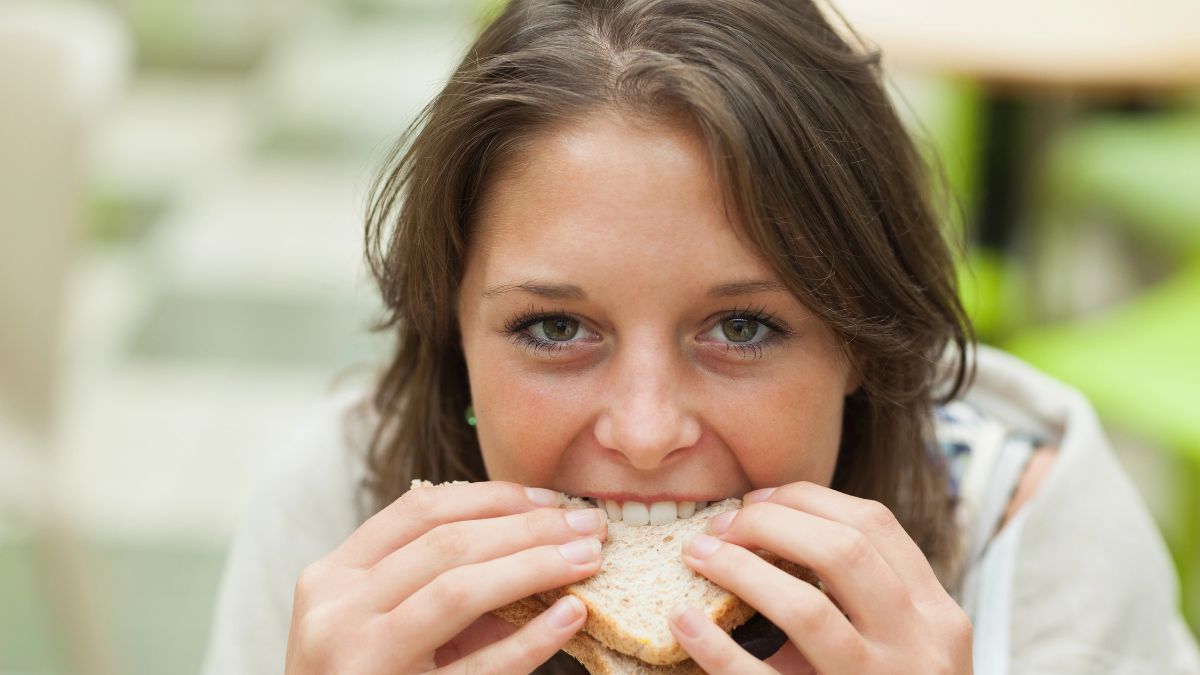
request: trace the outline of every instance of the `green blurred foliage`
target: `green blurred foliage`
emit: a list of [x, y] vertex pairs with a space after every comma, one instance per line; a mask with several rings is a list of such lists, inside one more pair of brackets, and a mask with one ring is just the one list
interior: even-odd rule
[[105, 246], [126, 244], [144, 238], [161, 219], [168, 207], [168, 198], [160, 195], [138, 195], [120, 189], [97, 185], [92, 188], [86, 197], [85, 210], [85, 241]]
[[249, 70], [262, 57], [277, 26], [262, 10], [270, 5], [260, 2], [233, 2], [229, 0], [210, 0], [206, 2], [191, 0], [104, 0], [123, 16], [134, 37], [139, 65], [146, 68], [239, 71]]
[[0, 672], [25, 673], [58, 673], [64, 670], [62, 637], [54, 622], [47, 599], [49, 595], [48, 580], [43, 571], [48, 567], [31, 544], [32, 537], [17, 536], [0, 539], [0, 609], [0, 664]]

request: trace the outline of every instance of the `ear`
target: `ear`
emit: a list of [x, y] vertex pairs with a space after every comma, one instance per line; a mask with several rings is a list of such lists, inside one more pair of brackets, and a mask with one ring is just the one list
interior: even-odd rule
[[857, 392], [862, 384], [862, 378], [859, 369], [852, 364], [847, 370], [846, 379], [846, 386], [844, 392], [844, 396], [848, 397]]
[[862, 384], [862, 375], [858, 360], [855, 358], [853, 353], [843, 344], [840, 349], [845, 369], [845, 380], [844, 396], [848, 397], [858, 391]]

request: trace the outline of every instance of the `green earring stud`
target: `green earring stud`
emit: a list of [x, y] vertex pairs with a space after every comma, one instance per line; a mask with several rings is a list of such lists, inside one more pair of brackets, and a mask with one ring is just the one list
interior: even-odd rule
[[465, 412], [465, 419], [467, 424], [472, 427], [476, 426], [476, 419], [473, 407], [473, 405], [468, 405]]

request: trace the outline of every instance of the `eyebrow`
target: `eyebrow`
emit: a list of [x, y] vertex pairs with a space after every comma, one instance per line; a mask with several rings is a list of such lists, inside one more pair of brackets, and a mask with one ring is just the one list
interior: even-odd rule
[[739, 280], [715, 286], [706, 294], [711, 298], [722, 298], [770, 292], [789, 292], [788, 287], [781, 282], [772, 280]]
[[[552, 283], [536, 280], [527, 280], [522, 282], [492, 286], [481, 292], [484, 298], [494, 298], [500, 295], [512, 292], [522, 292], [550, 299], [563, 300], [587, 300], [587, 293], [577, 285]], [[768, 292], [788, 292], [787, 285], [773, 280], [739, 280], [718, 285], [708, 291], [707, 296], [711, 298], [724, 298]]]

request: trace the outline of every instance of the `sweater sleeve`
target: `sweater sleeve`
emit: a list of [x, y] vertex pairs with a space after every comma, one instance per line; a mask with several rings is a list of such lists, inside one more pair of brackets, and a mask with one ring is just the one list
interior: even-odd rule
[[302, 569], [338, 546], [362, 521], [357, 489], [363, 474], [360, 449], [350, 447], [344, 422], [350, 409], [362, 395], [342, 393], [318, 404], [294, 434], [260, 464], [253, 478], [250, 499], [226, 560], [211, 626], [209, 642], [202, 673], [206, 675], [264, 675], [283, 672], [295, 582]]
[[1200, 673], [1195, 643], [1180, 615], [1177, 578], [1163, 539], [1137, 492], [1110, 451], [1093, 418], [1085, 419], [1086, 410], [1078, 409], [1073, 431], [1065, 436], [1056, 462], [1016, 531], [1011, 584], [1011, 673]]
[[1136, 489], [1121, 468], [1089, 403], [1078, 393], [1002, 353], [981, 353], [979, 377], [970, 397], [975, 404], [1016, 428], [1035, 429], [1039, 436], [1057, 440], [1057, 458], [1034, 495], [983, 550], [981, 558], [968, 571], [967, 585], [973, 608], [975, 673], [1060, 673], [1066, 675], [1129, 673], [1200, 673], [1200, 653], [1180, 614], [1178, 581], [1162, 537]]

